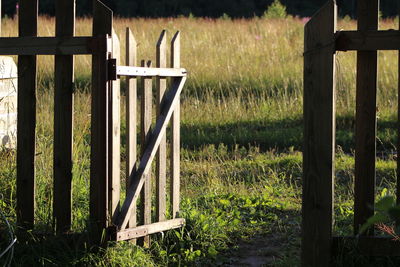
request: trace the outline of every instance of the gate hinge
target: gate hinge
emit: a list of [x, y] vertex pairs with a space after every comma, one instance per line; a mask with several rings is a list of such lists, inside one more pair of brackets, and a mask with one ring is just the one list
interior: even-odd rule
[[115, 58], [110, 58], [112, 59], [108, 59], [108, 79], [109, 81], [113, 80], [117, 80], [117, 62]]

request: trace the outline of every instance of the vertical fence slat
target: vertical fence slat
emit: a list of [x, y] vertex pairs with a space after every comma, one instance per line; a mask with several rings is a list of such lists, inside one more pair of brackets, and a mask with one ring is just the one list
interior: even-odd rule
[[[109, 126], [110, 146], [109, 151], [110, 155], [109, 158], [110, 162], [109, 164], [110, 168], [109, 179], [109, 189], [110, 209], [112, 220], [115, 221], [117, 217], [119, 212], [120, 198], [120, 79], [111, 82], [110, 91], [110, 110], [109, 119], [110, 123]], [[119, 39], [114, 29], [112, 31], [112, 57], [116, 59], [117, 66], [120, 65], [120, 44]]]
[[[151, 133], [152, 115], [152, 78], [146, 77], [142, 78], [141, 90], [141, 155], [143, 155], [145, 151], [146, 145], [149, 139]], [[141, 220], [144, 225], [151, 223], [151, 172], [146, 176], [143, 188], [141, 192]], [[145, 246], [150, 246], [150, 236], [145, 236], [142, 241]], [[145, 67], [151, 67], [151, 61], [148, 61], [147, 64], [143, 60], [140, 66]]]
[[335, 1], [329, 1], [305, 26], [304, 80], [304, 135], [303, 166], [302, 240], [302, 266], [329, 266], [331, 251], [333, 200], [334, 160], [335, 134], [335, 80], [335, 65], [334, 34], [336, 30], [336, 23], [337, 9]]
[[[18, 106], [17, 110], [18, 114], [17, 130], [17, 220], [19, 225], [27, 229], [32, 229], [34, 222], [35, 192], [35, 174], [34, 167], [35, 145], [36, 109], [36, 77], [37, 71], [36, 60], [36, 56], [18, 56]], [[19, 0], [19, 36], [37, 36], [37, 26], [38, 4], [38, 0]]]
[[[74, 63], [74, 59], [72, 55], [55, 55], [55, 84], [54, 107], [54, 185], [53, 208], [56, 232], [61, 233], [70, 230], [71, 224], [71, 211], [72, 199], [71, 194], [72, 190], [71, 186], [72, 178], [72, 149], [73, 139], [73, 101]], [[75, 0], [61, 0], [56, 2], [56, 36], [65, 37], [74, 36], [75, 30]]]
[[[377, 51], [359, 51], [357, 54], [357, 77], [356, 100], [356, 134], [355, 161], [355, 191], [354, 224], [354, 233], [358, 235], [359, 226], [366, 222], [366, 220], [374, 214], [373, 210], [375, 193], [375, 170], [376, 148], [376, 105], [377, 83]], [[379, 0], [358, 0], [358, 31], [374, 30], [378, 29]], [[372, 226], [366, 234], [373, 234]]]
[[[156, 177], [157, 181], [156, 190], [156, 215], [157, 221], [164, 221], [166, 217], [165, 215], [166, 211], [166, 163], [167, 159], [166, 154], [166, 135], [164, 135], [161, 142], [157, 153], [156, 164]], [[161, 34], [157, 43], [156, 56], [156, 67], [167, 68], [166, 32], [164, 29]], [[162, 77], [157, 77], [157, 82], [156, 86], [157, 96], [156, 104], [157, 120], [159, 117], [161, 112], [163, 99], [165, 94], [167, 83], [166, 78]]]
[[[130, 180], [133, 175], [134, 170], [137, 158], [137, 130], [136, 126], [137, 122], [137, 79], [132, 77], [127, 77], [126, 80], [127, 87], [126, 108], [127, 148], [127, 152], [126, 187], [127, 192], [131, 182]], [[135, 39], [130, 29], [128, 27], [126, 30], [126, 66], [136, 66], [137, 56], [137, 44]], [[132, 227], [136, 226], [136, 205], [133, 205], [130, 218], [128, 227]]]
[[93, 14], [93, 36], [103, 36], [105, 41], [99, 42], [95, 52], [92, 57], [92, 101], [91, 124], [91, 155], [90, 178], [90, 216], [94, 233], [97, 234], [97, 239], [101, 238], [102, 232], [108, 225], [108, 170], [109, 168], [108, 161], [108, 94], [109, 84], [107, 80], [107, 59], [111, 48], [105, 37], [111, 34], [112, 28], [112, 11], [98, 1], [94, 1]]
[[[172, 127], [171, 154], [171, 191], [172, 213], [172, 218], [176, 218], [178, 216], [180, 199], [180, 102], [175, 107], [172, 117]], [[171, 68], [180, 68], [180, 32], [178, 31], [174, 36], [171, 42]]]

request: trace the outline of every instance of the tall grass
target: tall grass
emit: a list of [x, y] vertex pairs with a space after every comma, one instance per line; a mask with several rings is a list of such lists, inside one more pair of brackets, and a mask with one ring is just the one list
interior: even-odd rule
[[[124, 45], [125, 27], [130, 26], [138, 42], [138, 51], [139, 59], [155, 60], [155, 44], [162, 29], [167, 29], [170, 36], [177, 30], [182, 31], [182, 66], [188, 70], [190, 77], [184, 92], [184, 96], [192, 96], [202, 99], [210, 95], [220, 97], [224, 97], [232, 95], [241, 97], [252, 96], [277, 99], [287, 101], [297, 100], [298, 105], [302, 104], [302, 97], [303, 27], [306, 20], [297, 18], [277, 19], [270, 20], [257, 18], [249, 19], [231, 19], [183, 18], [149, 19], [123, 19], [115, 18], [114, 26], [121, 40], [122, 48], [122, 63], [124, 63]], [[337, 59], [338, 71], [338, 112], [353, 112], [354, 107], [355, 83], [355, 53], [348, 53], [340, 52]], [[380, 52], [379, 65], [380, 69], [379, 84], [379, 106], [385, 110], [389, 109], [394, 110], [396, 92], [397, 58], [393, 52]], [[88, 85], [90, 72], [90, 56], [78, 56], [76, 63], [76, 73], [78, 82], [83, 81], [83, 85]], [[40, 81], [45, 85], [52, 72], [54, 64], [51, 56], [41, 56], [39, 60]], [[52, 36], [54, 32], [54, 18], [46, 17], [39, 17], [39, 36]], [[77, 20], [76, 35], [91, 35], [91, 18], [82, 18]], [[6, 18], [3, 22], [3, 29], [2, 36], [17, 36], [17, 21]], [[356, 22], [347, 19], [339, 21], [339, 29], [356, 29]], [[394, 20], [381, 20], [381, 29], [396, 29], [398, 23]]]

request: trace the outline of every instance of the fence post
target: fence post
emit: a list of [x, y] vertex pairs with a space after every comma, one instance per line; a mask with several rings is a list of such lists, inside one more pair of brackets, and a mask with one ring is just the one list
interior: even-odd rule
[[[180, 199], [180, 97], [178, 97], [178, 103], [175, 107], [174, 111], [172, 115], [172, 129], [171, 152], [171, 191], [172, 213], [172, 218], [176, 218], [178, 216]], [[171, 68], [180, 68], [180, 33], [178, 30], [175, 34], [171, 42]]]
[[[71, 226], [71, 211], [72, 199], [71, 195], [72, 171], [73, 128], [73, 114], [74, 84], [74, 57], [71, 55], [55, 55], [55, 78], [54, 113], [54, 184], [53, 209], [56, 232], [59, 233], [67, 232]], [[72, 37], [75, 33], [75, 0], [60, 0], [56, 2], [56, 37]]]
[[92, 57], [92, 101], [91, 124], [91, 152], [90, 187], [90, 216], [93, 232], [96, 236], [97, 241], [100, 241], [103, 236], [103, 229], [107, 228], [109, 222], [108, 197], [108, 176], [109, 166], [108, 162], [109, 154], [108, 148], [109, 104], [109, 83], [107, 79], [107, 60], [111, 52], [111, 47], [106, 36], [111, 34], [112, 28], [112, 11], [99, 1], [94, 1], [93, 14], [93, 36], [97, 37], [104, 38], [98, 45]]
[[[127, 148], [126, 177], [126, 189], [127, 195], [131, 182], [131, 176], [132, 178], [136, 167], [137, 153], [137, 95], [137, 79], [133, 77], [128, 77], [126, 82], [127, 86], [126, 107], [126, 115], [127, 143], [126, 150]], [[126, 66], [136, 66], [137, 56], [137, 46], [136, 41], [130, 29], [126, 27]], [[133, 205], [129, 222], [128, 228], [136, 226], [137, 221], [136, 212], [136, 205]]]
[[[374, 208], [375, 186], [375, 169], [376, 147], [376, 105], [377, 83], [377, 51], [357, 51], [357, 78], [356, 101], [356, 132], [355, 163], [355, 179], [354, 234], [358, 234], [360, 226], [366, 222], [374, 213], [373, 206]], [[378, 28], [379, 0], [359, 0], [357, 5], [358, 13], [358, 31], [377, 30]], [[373, 235], [373, 226], [365, 234]]]
[[334, 35], [336, 28], [337, 5], [335, 1], [330, 1], [305, 25], [304, 81], [304, 137], [303, 160], [303, 193], [302, 216], [302, 249], [301, 256], [302, 266], [329, 266], [331, 255], [333, 198], [334, 162], [335, 132], [335, 54]]
[[[151, 134], [152, 114], [152, 77], [142, 77], [141, 94], [141, 156], [145, 152], [148, 141]], [[151, 171], [145, 175], [145, 180], [143, 188], [141, 192], [141, 220], [144, 226], [151, 223]], [[145, 236], [142, 241], [143, 241], [143, 245], [149, 247], [150, 245], [150, 236]], [[147, 65], [144, 60], [140, 63], [142, 67], [151, 67], [151, 61], [147, 61]]]
[[[26, 229], [33, 229], [34, 223], [35, 195], [35, 172], [34, 168], [35, 146], [36, 110], [36, 77], [37, 73], [36, 56], [18, 56], [18, 83], [17, 134], [17, 221], [19, 225]], [[19, 36], [37, 36], [38, 0], [19, 0]]]
[[[110, 153], [109, 158], [110, 162], [109, 163], [110, 168], [109, 177], [109, 190], [110, 210], [113, 223], [117, 218], [119, 212], [120, 198], [120, 80], [118, 79], [111, 82], [109, 89], [110, 102], [109, 125], [109, 146], [110, 144], [109, 153]], [[120, 65], [120, 44], [119, 39], [114, 29], [112, 29], [112, 58], [115, 58], [117, 66]]]
[[[167, 159], [166, 154], [166, 134], [162, 138], [157, 154], [156, 163], [156, 177], [157, 181], [156, 190], [156, 215], [157, 221], [164, 221], [166, 217], [165, 215], [166, 211], [166, 163]], [[164, 29], [161, 34], [157, 43], [156, 56], [156, 67], [161, 68], [167, 68], [166, 32]], [[157, 115], [156, 118], [158, 120], [163, 106], [163, 102], [167, 84], [167, 81], [165, 77], [157, 77], [156, 84], [157, 91], [156, 108]]]

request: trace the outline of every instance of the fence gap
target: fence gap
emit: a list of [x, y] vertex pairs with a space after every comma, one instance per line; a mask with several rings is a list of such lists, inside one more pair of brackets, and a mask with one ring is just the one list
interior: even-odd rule
[[[142, 157], [145, 152], [151, 134], [152, 116], [152, 77], [143, 77], [141, 87], [141, 152]], [[151, 223], [151, 172], [144, 175], [145, 176], [145, 180], [143, 188], [141, 192], [141, 223], [146, 225]], [[150, 245], [150, 237], [145, 235], [140, 241], [144, 246], [149, 247]], [[151, 67], [151, 61], [146, 62], [142, 59], [141, 66], [144, 67]]]

